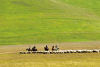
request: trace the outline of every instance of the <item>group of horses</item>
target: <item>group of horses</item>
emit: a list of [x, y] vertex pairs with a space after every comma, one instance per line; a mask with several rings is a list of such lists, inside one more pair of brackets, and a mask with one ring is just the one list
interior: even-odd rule
[[[34, 47], [31, 49], [32, 48], [28, 48], [25, 50], [32, 51], [37, 51], [36, 47]], [[54, 46], [52, 46], [52, 51], [56, 51], [60, 48], [54, 48]], [[46, 51], [49, 51], [49, 48], [48, 47], [44, 47], [45, 52]]]
[[37, 51], [36, 47], [31, 48], [33, 49], [29, 48], [28, 48], [25, 50], [32, 51]]

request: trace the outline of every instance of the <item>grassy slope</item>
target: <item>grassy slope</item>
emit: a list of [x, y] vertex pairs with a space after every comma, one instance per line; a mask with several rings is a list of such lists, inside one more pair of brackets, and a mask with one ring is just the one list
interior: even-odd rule
[[[100, 40], [100, 33], [99, 35], [100, 29], [100, 22], [99, 18], [100, 16], [99, 11], [100, 9], [96, 6], [100, 6], [99, 4], [100, 4], [99, 0], [97, 0], [94, 2], [90, 0], [85, 1], [81, 0], [66, 0], [68, 1], [62, 0], [55, 0], [60, 3], [56, 3], [51, 0], [1, 0], [0, 3], [0, 45], [18, 44], [29, 44], [40, 43], [65, 42], [69, 42], [86, 41], [95, 41]], [[90, 4], [87, 3], [89, 2]]]

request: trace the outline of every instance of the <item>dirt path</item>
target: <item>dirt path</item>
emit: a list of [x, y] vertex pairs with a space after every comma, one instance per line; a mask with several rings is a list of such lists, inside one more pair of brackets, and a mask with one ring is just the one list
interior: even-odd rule
[[74, 42], [60, 43], [54, 43], [40, 44], [34, 44], [20, 45], [12, 45], [4, 46], [0, 46], [0, 54], [4, 54], [13, 53], [19, 53], [21, 51], [26, 51], [26, 47], [27, 49], [30, 45], [31, 47], [36, 46], [39, 52], [40, 51], [44, 51], [44, 48], [47, 44], [49, 48], [51, 51], [52, 46], [58, 45], [58, 46], [61, 50], [72, 49], [100, 49], [100, 41], [92, 41], [90, 42]]

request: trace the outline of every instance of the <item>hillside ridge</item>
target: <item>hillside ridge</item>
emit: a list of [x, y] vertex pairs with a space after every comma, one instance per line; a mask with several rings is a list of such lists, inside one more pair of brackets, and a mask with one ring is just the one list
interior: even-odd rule
[[[91, 2], [90, 0], [86, 1], [80, 0], [82, 1], [76, 0], [55, 0], [3, 0], [1, 1], [0, 2], [0, 22], [1, 20], [0, 27], [0, 45], [9, 45], [17, 44], [15, 45], [24, 44], [31, 44], [48, 43], [55, 43], [72, 42], [76, 42], [93, 41], [99, 41], [100, 39], [100, 16], [98, 11], [99, 9], [99, 3], [98, 3], [99, 1], [95, 3], [93, 0]], [[89, 2], [90, 4], [87, 3]], [[90, 5], [93, 4], [92, 6]]]

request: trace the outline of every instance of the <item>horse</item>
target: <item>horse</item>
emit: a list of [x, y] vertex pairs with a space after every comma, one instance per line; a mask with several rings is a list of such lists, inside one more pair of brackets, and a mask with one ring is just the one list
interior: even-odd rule
[[45, 51], [48, 51], [50, 49], [47, 47], [48, 48], [44, 47]]
[[55, 51], [59, 50], [59, 48], [55, 48]]
[[60, 48], [54, 48], [54, 46], [52, 46], [52, 51], [56, 51]]
[[32, 50], [33, 51], [37, 51], [37, 49], [33, 47]]
[[36, 51], [38, 50], [34, 48], [30, 49], [28, 48], [25, 50], [32, 51]]
[[53, 45], [52, 47], [52, 51], [54, 51], [55, 50]]
[[28, 48], [25, 50], [31, 51], [32, 51], [32, 50]]

